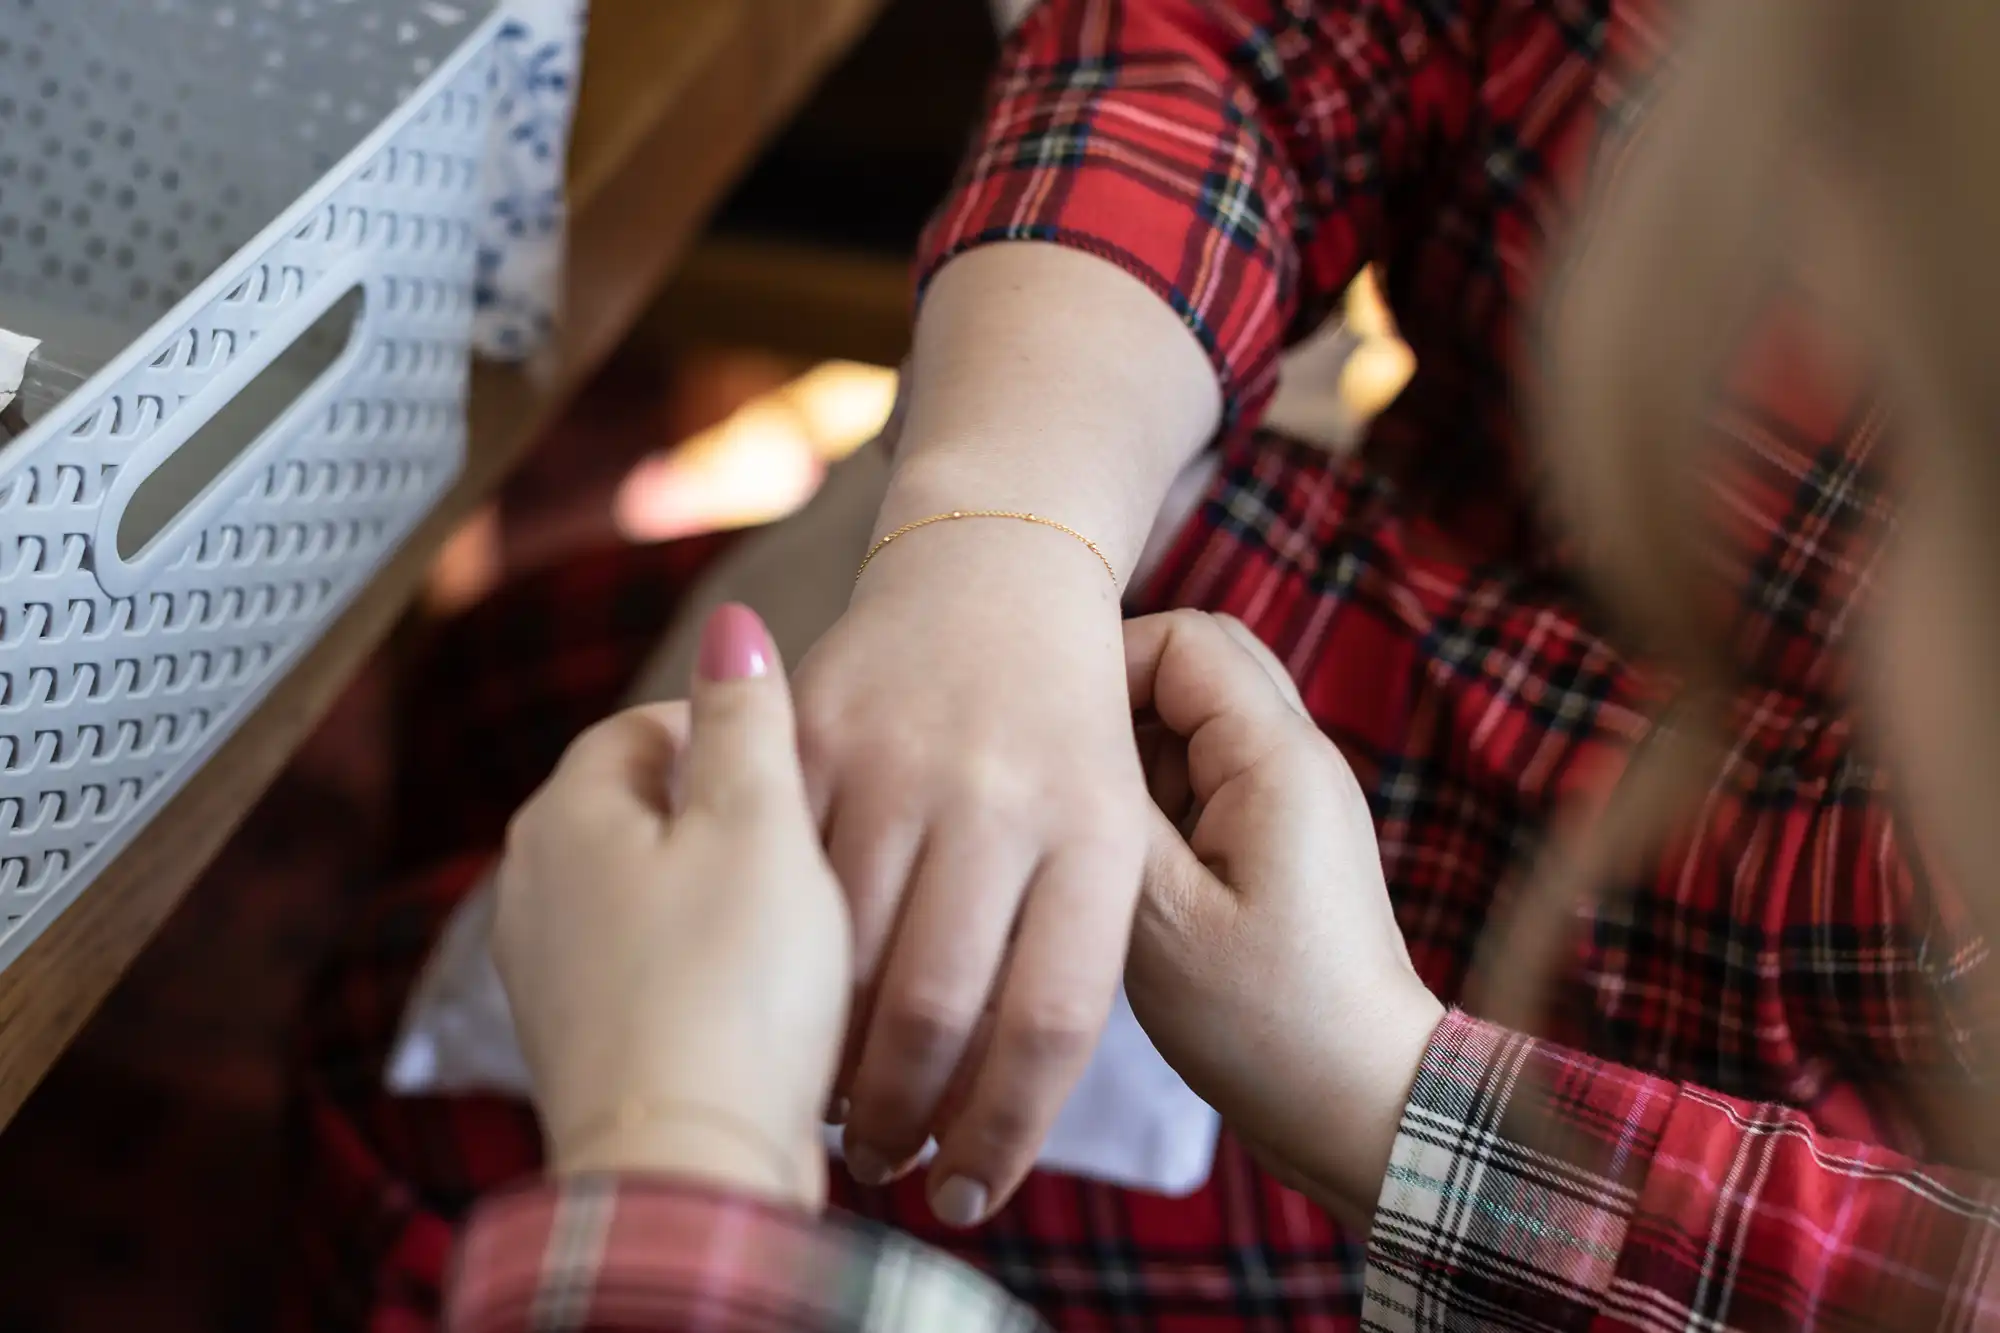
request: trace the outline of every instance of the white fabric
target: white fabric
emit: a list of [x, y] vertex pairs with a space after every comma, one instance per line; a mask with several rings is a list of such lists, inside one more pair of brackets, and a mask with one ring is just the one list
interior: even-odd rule
[[[1194, 1095], [1151, 1046], [1121, 991], [1100, 1047], [1058, 1120], [1038, 1160], [1041, 1168], [1178, 1197], [1199, 1189], [1211, 1172], [1219, 1125], [1217, 1114]], [[482, 1093], [528, 1097], [532, 1084], [513, 1030], [508, 1003], [488, 946], [496, 898], [489, 882], [464, 903], [452, 919], [421, 979], [387, 1070], [388, 1090], [407, 1096]], [[827, 1147], [837, 1156], [840, 1148], [838, 1131], [828, 1130]]]
[[28, 362], [40, 344], [33, 339], [0, 329], [0, 411], [6, 410], [20, 391], [26, 372]]
[[510, 1009], [488, 946], [497, 901], [489, 878], [455, 912], [427, 964], [405, 1015], [405, 1027], [388, 1065], [387, 1086], [391, 1092], [412, 1096], [488, 1092], [528, 1097], [532, 1086], [513, 1028]]

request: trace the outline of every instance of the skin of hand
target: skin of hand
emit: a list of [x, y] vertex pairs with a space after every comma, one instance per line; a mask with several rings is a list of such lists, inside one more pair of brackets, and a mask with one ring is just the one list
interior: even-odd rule
[[555, 1173], [642, 1172], [689, 1177], [816, 1210], [824, 1205], [827, 1174], [819, 1118], [835, 1071], [852, 985], [850, 923], [806, 799], [787, 684], [765, 628], [747, 608], [725, 605], [707, 622], [691, 703], [656, 705], [626, 711], [586, 733], [512, 823], [500, 875], [494, 949], [530, 1070]]
[[[829, 854], [854, 911], [858, 991], [836, 1107], [847, 1104], [845, 1157], [856, 1178], [873, 1185], [902, 1173], [935, 1135], [929, 1199], [940, 1220], [963, 1227], [985, 1220], [1016, 1190], [1096, 1044], [1117, 988], [1142, 872], [1150, 812], [1126, 706], [1119, 586], [1087, 546], [1062, 532], [1020, 520], [976, 519], [933, 524], [894, 542], [871, 562], [846, 613], [799, 669], [800, 742]], [[893, 477], [875, 535], [960, 509], [1025, 511], [1063, 522], [1096, 542], [1120, 574], [1131, 571], [1173, 477], [1213, 429], [1220, 408], [1215, 376], [1197, 341], [1153, 292], [1109, 263], [1051, 245], [990, 246], [953, 261], [935, 279], [919, 318]]]
[[1410, 1087], [1443, 1008], [1413, 970], [1383, 879], [1369, 806], [1347, 763], [1311, 720], [1282, 664], [1239, 621], [1200, 612], [1176, 612], [1132, 621], [1126, 628], [1129, 685], [1156, 814], [1144, 892], [1135, 925], [1126, 977], [1134, 1012], [1164, 1057], [1277, 1175], [1364, 1230], [1374, 1209]]

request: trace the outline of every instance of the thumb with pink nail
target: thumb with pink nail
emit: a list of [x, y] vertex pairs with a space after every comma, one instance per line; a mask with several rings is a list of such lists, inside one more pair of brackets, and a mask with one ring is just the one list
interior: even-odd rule
[[850, 923], [805, 797], [786, 676], [764, 625], [747, 607], [721, 607], [707, 623], [691, 702], [635, 708], [582, 736], [512, 825], [502, 869], [494, 948], [534, 1083], [555, 1172], [636, 1172], [680, 1176], [817, 1210], [827, 1187], [819, 1117], [831, 1086], [852, 982]]

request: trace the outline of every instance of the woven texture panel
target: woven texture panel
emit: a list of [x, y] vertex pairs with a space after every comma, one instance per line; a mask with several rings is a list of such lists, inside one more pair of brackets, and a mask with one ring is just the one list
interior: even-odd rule
[[[222, 269], [210, 253], [197, 281], [178, 277], [159, 230], [179, 215], [157, 175], [134, 186], [130, 217], [155, 216], [152, 250], [132, 249], [129, 267], [106, 235], [66, 226], [70, 255], [0, 254], [0, 325], [21, 308], [50, 309], [64, 295], [118, 317], [144, 305], [127, 270], [191, 292], [65, 406], [0, 452], [0, 966], [12, 958], [150, 816], [324, 628], [450, 486], [463, 459], [482, 162], [489, 143], [492, 26], [431, 22], [438, 43], [410, 56], [400, 78], [418, 91], [396, 107], [394, 80], [370, 94], [393, 104], [345, 146], [373, 148], [243, 230]], [[59, 67], [64, 49], [86, 62], [106, 59], [107, 17], [128, 8], [134, 60], [186, 9], [209, 31], [223, 7], [148, 0], [8, 0], [13, 47], [0, 58], [0, 92], [23, 119], [23, 39], [34, 39], [40, 67]], [[120, 525], [137, 487], [250, 387], [273, 403], [270, 422], [148, 546], [121, 552]], [[293, 384], [253, 376], [309, 329], [332, 368]], [[245, 0], [224, 33], [279, 10], [359, 21], [362, 7], [333, 0]], [[0, 172], [0, 219], [22, 220], [44, 211], [22, 176]], [[87, 31], [66, 49], [60, 13], [88, 8]], [[81, 148], [100, 141], [88, 117], [63, 116]], [[0, 116], [0, 143], [23, 143]], [[177, 133], [201, 141], [200, 125], [181, 121]], [[49, 213], [43, 240], [51, 246], [60, 220]], [[355, 315], [328, 329], [320, 314]], [[126, 120], [105, 121], [113, 145]]]

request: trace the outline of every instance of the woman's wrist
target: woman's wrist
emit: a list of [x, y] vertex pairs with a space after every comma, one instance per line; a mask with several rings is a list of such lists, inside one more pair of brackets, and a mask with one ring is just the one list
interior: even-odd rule
[[1089, 475], [1086, 445], [1069, 452], [1061, 464], [1036, 458], [1040, 450], [969, 441], [927, 443], [900, 456], [873, 533], [876, 540], [899, 527], [943, 513], [973, 509], [1030, 513], [1050, 518], [1082, 534], [1101, 551], [1123, 580], [1136, 564], [1173, 477], [1159, 478], [1158, 485], [1114, 486]]
[[[913, 472], [898, 476], [879, 511], [864, 572], [857, 582], [857, 598], [891, 590], [949, 589], [954, 598], [974, 599], [998, 616], [1034, 611], [1044, 620], [1060, 616], [1059, 606], [1089, 607], [1087, 614], [1115, 630], [1120, 603], [1138, 557], [1123, 515], [1105, 514], [1104, 507], [1052, 498], [1057, 488], [1045, 488], [1039, 499], [1016, 479], [1005, 480], [980, 468], [927, 460]], [[931, 521], [967, 511], [985, 515], [946, 521]]]
[[816, 1135], [783, 1144], [752, 1126], [705, 1112], [683, 1115], [666, 1108], [644, 1116], [618, 1116], [550, 1140], [548, 1169], [558, 1177], [607, 1174], [670, 1177], [817, 1213], [825, 1209], [825, 1153]]
[[1310, 1173], [1338, 1195], [1351, 1219], [1365, 1225], [1372, 1218], [1417, 1075], [1446, 1008], [1413, 976], [1390, 990], [1383, 1006], [1348, 1026], [1357, 1043], [1337, 1072], [1349, 1090], [1344, 1126], [1337, 1132], [1322, 1131], [1316, 1140], [1324, 1149]]

